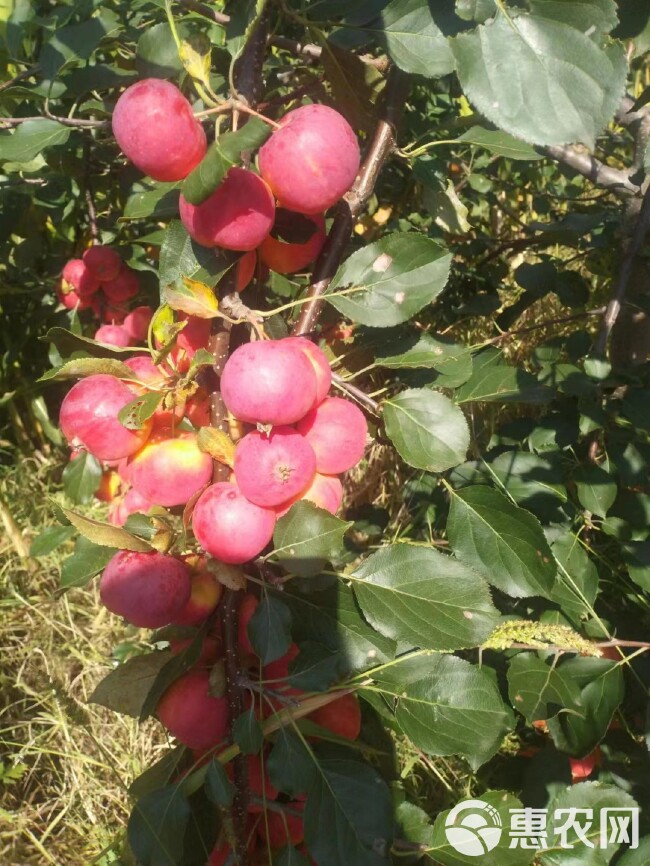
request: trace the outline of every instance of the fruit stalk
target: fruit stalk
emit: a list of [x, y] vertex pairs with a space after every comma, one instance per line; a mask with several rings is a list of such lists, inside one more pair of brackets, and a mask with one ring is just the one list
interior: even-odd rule
[[410, 78], [396, 67], [392, 67], [389, 74], [380, 116], [372, 140], [353, 186], [340, 203], [326, 243], [315, 265], [311, 284], [307, 294], [308, 301], [302, 306], [301, 313], [293, 329], [295, 336], [313, 333], [317, 324], [323, 304], [323, 298], [337, 270], [345, 252], [353, 227], [354, 219], [362, 212], [374, 190], [380, 173], [386, 161], [395, 149], [397, 130], [410, 85]]

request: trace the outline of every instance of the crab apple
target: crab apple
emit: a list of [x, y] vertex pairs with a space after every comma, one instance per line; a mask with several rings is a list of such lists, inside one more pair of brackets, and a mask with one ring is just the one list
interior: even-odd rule
[[253, 250], [245, 253], [239, 260], [236, 265], [235, 288], [237, 292], [242, 292], [250, 283], [254, 276], [257, 265], [257, 252]]
[[316, 377], [317, 385], [315, 406], [321, 403], [327, 396], [331, 387], [332, 377], [332, 371], [327, 357], [322, 350], [308, 339], [304, 337], [290, 337], [285, 339], [285, 343], [296, 346], [306, 355], [313, 366]]
[[243, 344], [234, 351], [225, 364], [221, 380], [222, 397], [227, 408], [238, 420], [254, 424], [289, 425], [301, 419], [314, 405], [317, 387], [316, 375], [312, 364], [300, 348], [286, 340], [271, 341], [267, 340]]
[[248, 625], [259, 604], [258, 599], [250, 593], [246, 593], [241, 601], [239, 609], [238, 630], [238, 644], [244, 655], [255, 655], [255, 652], [248, 636]]
[[326, 399], [318, 406], [307, 414], [297, 425], [297, 429], [308, 440], [316, 455], [318, 472], [328, 475], [334, 475], [347, 471], [359, 462], [364, 453], [367, 434], [367, 425], [364, 415], [356, 405], [342, 398], [332, 397]]
[[220, 698], [212, 696], [209, 692], [210, 684], [210, 674], [208, 670], [191, 670], [173, 683], [164, 693], [157, 707], [157, 713], [161, 722], [171, 735], [190, 748], [199, 750], [208, 749], [217, 745], [228, 734], [229, 720], [228, 702], [225, 697]]
[[158, 505], [170, 507], [184, 504], [212, 479], [213, 463], [211, 456], [199, 449], [196, 434], [188, 432], [171, 439], [169, 430], [160, 430], [151, 437], [144, 446], [131, 460], [129, 474], [131, 484], [141, 495]]
[[182, 314], [179, 320], [187, 322], [185, 326], [178, 335], [177, 342], [177, 347], [181, 349], [186, 353], [187, 357], [191, 359], [198, 350], [206, 347], [210, 335], [212, 320], [199, 317]]
[[113, 503], [109, 511], [109, 521], [114, 525], [119, 526], [123, 526], [126, 522], [129, 516], [136, 513], [145, 514], [153, 507], [154, 503], [148, 500], [133, 488], [128, 490], [122, 499]]
[[148, 330], [154, 311], [148, 306], [137, 306], [124, 319], [123, 326], [130, 338], [137, 342], [146, 342], [148, 337]]
[[289, 112], [280, 121], [280, 128], [274, 132], [260, 150], [258, 158], [260, 173], [282, 206], [290, 210], [307, 214], [322, 213], [339, 200], [352, 186], [360, 165], [360, 153], [357, 139], [352, 128], [340, 113], [326, 106], [313, 104], [304, 106]]
[[[274, 228], [260, 246], [260, 258], [266, 266], [277, 273], [284, 274], [296, 273], [303, 270], [318, 256], [326, 240], [325, 220], [321, 214], [310, 215], [294, 213], [283, 208], [277, 208]], [[290, 238], [299, 232], [305, 239], [290, 241], [281, 240], [280, 235]]]
[[121, 269], [118, 274], [114, 279], [102, 283], [103, 290], [109, 300], [114, 303], [119, 304], [129, 300], [137, 295], [139, 291], [139, 282], [137, 274], [134, 270], [123, 264]]
[[104, 471], [100, 480], [100, 484], [94, 495], [96, 499], [103, 502], [110, 503], [114, 501], [118, 495], [121, 484], [121, 480], [119, 474], [113, 470]]
[[116, 325], [104, 324], [95, 332], [94, 339], [97, 342], [118, 347], [128, 347], [130, 344], [130, 338], [128, 333], [124, 327], [120, 325]]
[[[288, 845], [298, 845], [304, 840], [304, 822], [302, 817], [288, 813], [282, 814], [276, 811], [269, 810], [265, 821], [260, 822], [259, 829], [259, 835], [262, 840], [267, 841], [270, 847], [275, 850], [282, 848]], [[298, 802], [287, 803], [289, 808], [296, 810], [304, 810], [304, 803]]]
[[350, 740], [356, 740], [360, 734], [361, 724], [361, 711], [357, 697], [352, 694], [347, 694], [321, 707], [310, 714], [308, 718], [321, 727], [326, 729], [337, 736]]
[[119, 551], [107, 564], [100, 581], [100, 597], [102, 602], [111, 612], [124, 618], [133, 625], [144, 628], [158, 628], [168, 625], [183, 608], [191, 595], [190, 568], [179, 559], [155, 551], [147, 552]]
[[600, 746], [597, 746], [592, 752], [582, 759], [570, 758], [570, 764], [572, 779], [574, 784], [588, 778], [593, 774], [594, 770], [602, 764], [602, 755]]
[[[223, 654], [223, 649], [221, 640], [215, 636], [207, 635], [203, 640], [199, 657], [193, 667], [211, 667]], [[187, 649], [193, 642], [194, 638], [186, 638], [177, 640], [170, 640], [170, 650], [173, 655], [178, 655]]]
[[180, 626], [193, 626], [201, 624], [216, 608], [222, 596], [223, 588], [211, 573], [205, 571], [192, 575], [190, 597], [182, 611], [175, 617], [172, 624]]
[[328, 476], [316, 473], [310, 486], [288, 502], [277, 508], [278, 517], [282, 516], [288, 512], [292, 505], [299, 501], [307, 501], [333, 514], [337, 514], [341, 506], [343, 498], [343, 486], [338, 476]]
[[71, 286], [75, 293], [81, 298], [86, 298], [94, 294], [100, 288], [100, 282], [90, 270], [82, 259], [71, 259], [65, 265], [62, 272], [62, 279], [64, 284]]
[[143, 354], [133, 356], [123, 361], [133, 372], [136, 377], [141, 381], [150, 384], [161, 384], [167, 380], [168, 376], [163, 369], [153, 363], [151, 356]]
[[252, 504], [233, 483], [221, 482], [210, 486], [200, 497], [195, 507], [192, 519], [193, 531], [199, 543], [213, 557], [229, 564], [240, 564], [255, 558], [271, 540], [276, 519], [275, 511]]
[[246, 435], [236, 446], [234, 468], [236, 482], [244, 496], [256, 505], [271, 507], [280, 505], [298, 494], [312, 483], [316, 470], [316, 457], [309, 443], [291, 427], [282, 426], [273, 428], [268, 434], [254, 431]]
[[209, 426], [211, 418], [210, 405], [209, 397], [202, 394], [198, 394], [187, 401], [185, 412], [185, 416], [192, 424], [197, 429], [204, 426]]
[[289, 664], [295, 659], [299, 653], [299, 648], [296, 643], [291, 643], [289, 648], [285, 655], [266, 665], [263, 670], [263, 676], [265, 681], [269, 681], [286, 680], [289, 675]]
[[119, 421], [118, 412], [134, 399], [134, 392], [124, 383], [111, 375], [97, 374], [83, 379], [74, 385], [62, 402], [60, 413], [60, 426], [64, 436], [70, 443], [83, 445], [91, 454], [103, 461], [118, 461], [133, 454], [140, 449], [149, 436], [152, 424], [148, 420], [140, 430], [129, 430]]
[[102, 245], [94, 245], [83, 252], [83, 260], [88, 270], [98, 281], [103, 282], [115, 279], [118, 275], [122, 266], [122, 261], [118, 253], [110, 247]]
[[55, 292], [60, 303], [67, 309], [72, 310], [76, 309], [81, 310], [91, 307], [91, 297], [82, 298], [71, 288], [64, 290], [61, 280], [56, 284]]
[[269, 188], [259, 176], [246, 169], [233, 167], [215, 192], [199, 205], [191, 205], [181, 193], [179, 206], [181, 220], [191, 237], [200, 244], [207, 247], [218, 247], [239, 251], [249, 251], [257, 248], [272, 229], [275, 213], [275, 201]]
[[144, 79], [128, 87], [117, 101], [112, 118], [112, 129], [119, 146], [128, 159], [145, 174], [158, 181], [176, 181], [184, 179], [202, 160], [207, 150], [207, 140], [203, 128], [193, 115], [191, 105], [175, 85], [160, 79]]

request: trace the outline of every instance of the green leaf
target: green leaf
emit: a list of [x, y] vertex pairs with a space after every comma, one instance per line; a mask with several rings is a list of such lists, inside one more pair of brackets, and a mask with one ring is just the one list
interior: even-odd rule
[[151, 684], [140, 709], [139, 721], [143, 721], [154, 713], [162, 696], [174, 682], [196, 664], [201, 654], [205, 635], [203, 629], [197, 631], [191, 643], [181, 652], [167, 656], [166, 663], [162, 666]]
[[242, 753], [249, 755], [255, 755], [260, 753], [262, 747], [264, 738], [261, 726], [255, 715], [255, 706], [253, 705], [235, 719], [232, 725], [232, 734], [234, 742], [238, 745]]
[[[557, 794], [548, 805], [549, 815], [556, 815], [561, 809], [562, 821], [549, 822], [548, 850], [539, 857], [543, 866], [605, 866], [610, 863], [621, 843], [610, 843], [609, 837], [606, 845], [601, 847], [600, 832], [600, 819], [603, 809], [638, 809], [638, 803], [619, 786], [590, 782], [584, 782], [572, 786]], [[559, 833], [559, 825], [564, 823], [571, 810], [577, 810], [576, 825], [584, 827], [588, 822], [585, 813], [594, 816], [593, 824], [586, 828], [585, 834], [590, 844], [586, 844], [575, 829], [575, 824], [564, 834]]]
[[305, 839], [310, 854], [321, 865], [347, 863], [356, 866], [382, 866], [389, 863], [388, 852], [392, 838], [393, 816], [390, 794], [386, 784], [372, 767], [343, 753], [339, 757], [335, 752], [319, 759], [317, 772], [309, 789], [304, 811]]
[[525, 142], [500, 130], [491, 130], [478, 126], [473, 126], [460, 136], [458, 140], [486, 150], [495, 155], [506, 157], [513, 160], [532, 161], [543, 159], [543, 155], [539, 154], [534, 148]]
[[509, 696], [512, 706], [524, 716], [529, 724], [541, 720], [547, 720], [555, 716], [562, 710], [568, 709], [580, 713], [580, 690], [572, 679], [564, 677], [562, 671], [554, 664], [552, 659], [543, 659], [531, 651], [517, 654], [510, 663], [508, 671]]
[[207, 795], [211, 802], [218, 806], [226, 807], [230, 807], [233, 803], [235, 791], [235, 787], [229, 778], [223, 764], [219, 761], [213, 758], [209, 763], [206, 775], [205, 786]]
[[517, 503], [526, 506], [531, 510], [543, 512], [561, 502], [567, 502], [568, 496], [562, 481], [563, 474], [560, 466], [546, 458], [526, 452], [513, 450], [501, 453], [490, 464], [486, 475], [494, 474], [505, 490]]
[[495, 0], [456, 0], [455, 4], [456, 8], [456, 14], [461, 18], [469, 21], [474, 20], [480, 23], [495, 15], [497, 8]]
[[88, 452], [84, 451], [68, 463], [63, 471], [62, 477], [64, 490], [67, 498], [75, 504], [86, 504], [92, 501], [95, 493], [99, 487], [103, 472], [101, 465], [97, 459]]
[[[613, 114], [612, 95], [622, 96], [627, 72], [619, 63], [622, 46], [616, 46], [616, 55], [601, 48], [584, 33], [566, 24], [538, 15], [499, 12], [493, 20], [479, 26], [474, 31], [460, 34], [450, 41], [456, 59], [460, 83], [465, 93], [483, 115], [506, 132], [538, 145], [558, 145], [579, 142], [593, 148], [597, 136]], [[507, 65], [501, 62], [504, 56], [509, 58]]]
[[464, 461], [470, 442], [469, 428], [462, 411], [441, 393], [425, 389], [410, 389], [384, 402], [383, 416], [386, 432], [402, 458], [411, 466], [433, 472], [442, 472]]
[[557, 567], [539, 522], [528, 512], [511, 503], [501, 492], [479, 485], [452, 492], [447, 532], [451, 547], [456, 556], [482, 574], [489, 582], [506, 594], [516, 597], [539, 596], [548, 597], [553, 588]]
[[186, 752], [185, 747], [179, 745], [163, 754], [161, 758], [148, 768], [129, 785], [128, 791], [131, 797], [138, 799], [158, 789], [166, 786], [178, 772]]
[[[391, 58], [399, 68], [406, 72], [432, 78], [438, 78], [452, 72], [455, 67], [454, 57], [446, 38], [435, 22], [430, 3], [426, 0], [391, 0], [381, 14], [381, 30], [376, 31], [377, 38], [384, 45]], [[367, 27], [367, 31], [374, 32], [371, 27]]]
[[606, 470], [596, 465], [580, 467], [573, 477], [575, 483], [579, 501], [584, 509], [596, 515], [604, 518], [616, 499], [618, 491], [617, 483]]
[[375, 106], [378, 98], [384, 89], [385, 79], [377, 68], [365, 62], [356, 54], [339, 46], [327, 39], [323, 39], [321, 62], [327, 79], [331, 85], [337, 110], [344, 115], [354, 129], [370, 132], [376, 122]]
[[474, 356], [472, 376], [454, 393], [454, 398], [457, 403], [476, 401], [483, 402], [511, 402], [544, 403], [552, 398], [552, 391], [538, 383], [534, 376], [526, 371], [503, 363], [501, 353], [493, 349], [487, 349]]
[[135, 373], [128, 366], [121, 361], [114, 358], [100, 358], [87, 357], [73, 359], [66, 362], [61, 366], [48, 371], [40, 377], [37, 381], [67, 380], [100, 374], [112, 375], [118, 378], [136, 379]]
[[62, 562], [60, 584], [62, 589], [84, 586], [103, 569], [117, 552], [117, 548], [109, 548], [94, 544], [82, 536], [77, 539], [73, 554]]
[[463, 204], [457, 193], [453, 182], [448, 180], [446, 186], [440, 184], [436, 190], [431, 186], [426, 186], [423, 191], [422, 200], [424, 205], [433, 218], [435, 223], [445, 232], [451, 234], [464, 234], [470, 231], [471, 226], [467, 218], [469, 213], [467, 206]]
[[[134, 354], [142, 354], [142, 348], [127, 348], [117, 347], [106, 344], [98, 343], [93, 340], [73, 333], [61, 327], [53, 327], [44, 336], [39, 339], [45, 342], [52, 343], [63, 357], [68, 357], [77, 352], [81, 352], [94, 358], [102, 358], [125, 359]], [[131, 370], [131, 379], [133, 375]]]
[[626, 851], [621, 858], [617, 862], [617, 866], [645, 866], [650, 860], [650, 836], [645, 836], [640, 840], [638, 848]]
[[283, 565], [292, 573], [305, 577], [317, 574], [322, 568], [342, 551], [344, 535], [353, 523], [341, 520], [325, 510], [317, 507], [310, 502], [302, 501], [293, 505], [287, 514], [278, 520], [274, 533], [274, 554]]
[[[452, 847], [448, 825], [451, 809], [438, 814], [435, 821], [429, 853], [433, 862], [442, 866], [496, 866], [532, 866], [536, 851], [516, 846], [510, 848], [511, 838], [507, 830], [502, 833], [497, 845], [489, 852], [481, 835], [472, 833], [472, 841], [478, 841], [477, 847], [472, 849], [472, 853], [459, 852], [458, 848], [463, 844], [467, 845], [467, 835], [452, 839], [457, 847]], [[480, 794], [480, 800], [496, 810], [505, 829], [510, 827], [513, 811], [522, 809], [522, 802], [508, 792], [491, 790]], [[462, 822], [471, 832], [474, 828], [470, 820], [474, 815], [478, 816], [480, 812], [470, 807], [466, 813], [460, 812], [457, 817], [457, 822]], [[487, 827], [493, 826], [488, 818]], [[454, 827], [456, 822], [450, 823], [450, 827]], [[458, 805], [464, 804], [462, 799]], [[489, 817], [484, 814], [483, 818]]]
[[40, 557], [48, 555], [74, 536], [76, 532], [75, 528], [71, 526], [50, 526], [37, 535], [33, 540], [30, 546], [29, 553], [30, 557]]
[[290, 662], [288, 683], [293, 687], [307, 691], [325, 691], [342, 679], [341, 662], [339, 654], [330, 650], [321, 644], [313, 641], [306, 641], [301, 643], [299, 655]]
[[98, 684], [89, 698], [90, 702], [101, 705], [116, 712], [136, 718], [140, 717], [147, 696], [156, 678], [171, 656], [170, 651], [156, 651], [130, 658], [113, 670]]
[[443, 245], [420, 234], [410, 233], [392, 233], [354, 253], [341, 266], [330, 284], [326, 298], [340, 313], [356, 322], [372, 327], [387, 327], [403, 323], [433, 301], [443, 290], [448, 280], [451, 261], [451, 255]]
[[310, 866], [310, 861], [307, 857], [292, 846], [287, 846], [282, 849], [274, 859], [275, 866]]
[[164, 22], [146, 28], [140, 37], [137, 44], [135, 62], [139, 75], [143, 78], [172, 78], [182, 71], [183, 67], [171, 29], [168, 23]]
[[165, 219], [178, 216], [179, 206], [180, 186], [178, 182], [172, 183], [156, 183], [148, 181], [152, 188], [145, 191], [139, 191], [134, 193], [128, 198], [122, 214], [118, 221], [137, 220], [151, 218], [152, 220]]
[[34, 159], [46, 148], [67, 143], [72, 129], [51, 119], [27, 121], [19, 125], [15, 131], [0, 133], [0, 161], [8, 161], [20, 163], [27, 163]]
[[590, 36], [601, 36], [613, 30], [618, 23], [617, 9], [614, 0], [530, 0], [531, 11], [540, 17], [545, 17], [566, 23]]
[[261, 601], [250, 620], [248, 624], [248, 636], [255, 652], [264, 665], [268, 664], [282, 657], [288, 650], [291, 643], [291, 611], [283, 602], [272, 596], [266, 595]]
[[139, 430], [143, 428], [159, 407], [164, 396], [162, 392], [150, 391], [128, 403], [118, 413], [118, 419], [125, 428], [132, 430]]
[[40, 53], [39, 62], [44, 79], [50, 82], [64, 65], [87, 60], [106, 36], [112, 32], [116, 32], [122, 29], [116, 14], [111, 10], [103, 9], [100, 14], [80, 23], [57, 28]]
[[60, 508], [64, 515], [77, 530], [90, 541], [97, 545], [139, 552], [148, 552], [153, 549], [146, 541], [133, 535], [122, 528], [88, 518], [69, 509]]
[[244, 152], [258, 149], [270, 136], [273, 130], [271, 126], [258, 118], [250, 117], [245, 125], [235, 132], [227, 132], [219, 136], [214, 144], [210, 146], [204, 158], [183, 182], [181, 189], [183, 197], [193, 205], [200, 205], [214, 192], [224, 179], [230, 168], [241, 163]]
[[378, 365], [390, 369], [408, 369], [429, 368], [441, 372], [447, 372], [448, 367], [457, 363], [463, 363], [469, 358], [469, 367], [471, 372], [471, 354], [468, 348], [459, 344], [445, 341], [426, 333], [417, 335], [415, 339], [402, 338], [394, 343], [387, 343], [383, 340], [375, 360]]
[[380, 634], [370, 626], [361, 614], [351, 589], [339, 580], [329, 589], [314, 593], [304, 594], [289, 590], [282, 593], [282, 599], [292, 609], [294, 638], [300, 645], [304, 641], [315, 641], [321, 643], [333, 652], [340, 653], [342, 673], [355, 673], [377, 664], [385, 663], [393, 659], [395, 654], [395, 642]]
[[577, 657], [566, 661], [559, 666], [564, 679], [572, 678], [580, 690], [581, 715], [561, 714], [548, 722], [548, 726], [555, 745], [558, 749], [576, 757], [583, 757], [590, 753], [600, 742], [606, 734], [613, 717], [624, 696], [624, 682], [622, 668], [615, 662], [606, 659]]
[[623, 549], [625, 562], [630, 578], [642, 589], [647, 592], [650, 592], [650, 541], [635, 542], [633, 541], [625, 545]]
[[554, 541], [551, 547], [554, 556], [559, 565], [556, 582], [550, 595], [550, 599], [561, 607], [562, 611], [577, 625], [583, 619], [593, 617], [593, 608], [599, 589], [598, 571], [577, 537], [567, 531]]
[[449, 651], [480, 645], [497, 625], [500, 615], [492, 603], [488, 586], [480, 576], [462, 563], [425, 546], [397, 543], [380, 550], [365, 560], [353, 576], [353, 589], [365, 617], [374, 628], [392, 639], [425, 648]]
[[316, 771], [314, 760], [303, 740], [291, 727], [284, 727], [279, 730], [266, 763], [266, 768], [273, 786], [291, 797], [295, 797], [306, 792]]
[[187, 278], [213, 288], [221, 278], [229, 269], [239, 256], [239, 254], [226, 252], [218, 256], [214, 250], [203, 247], [193, 242], [180, 220], [173, 220], [167, 227], [160, 255], [159, 279], [162, 291], [169, 286], [179, 289], [183, 287], [183, 278]]
[[430, 654], [408, 658], [389, 667], [375, 675], [377, 687], [394, 700], [396, 721], [404, 733], [416, 747], [432, 755], [464, 755], [475, 770], [496, 753], [504, 736], [514, 725], [513, 713], [502, 700], [494, 677], [488, 668], [480, 668], [454, 656]]
[[175, 866], [182, 861], [184, 843], [184, 834], [190, 820], [191, 812], [190, 805], [178, 784], [148, 793], [135, 804], [128, 822], [127, 831], [128, 842], [134, 855], [141, 866]]

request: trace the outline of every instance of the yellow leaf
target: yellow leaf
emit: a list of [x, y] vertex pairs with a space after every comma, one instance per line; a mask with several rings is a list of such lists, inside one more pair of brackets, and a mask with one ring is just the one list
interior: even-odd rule
[[218, 429], [209, 427], [202, 427], [199, 431], [197, 440], [199, 449], [209, 454], [216, 460], [232, 468], [234, 464], [235, 445], [226, 433]]

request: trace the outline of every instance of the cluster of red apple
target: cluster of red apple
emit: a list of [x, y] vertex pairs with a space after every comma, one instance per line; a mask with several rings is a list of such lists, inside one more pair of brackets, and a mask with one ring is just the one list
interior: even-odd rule
[[[122, 551], [115, 555], [103, 573], [100, 584], [101, 601], [111, 610], [118, 610], [136, 625], [153, 628], [167, 624], [198, 627], [214, 612], [221, 598], [222, 587], [202, 557], [174, 557], [157, 552], [141, 553]], [[223, 657], [223, 639], [217, 627], [213, 627], [203, 641], [199, 658], [193, 667], [166, 690], [157, 707], [158, 718], [170, 734], [192, 751], [192, 769], [204, 763], [227, 738], [231, 723], [228, 700], [225, 696], [211, 693], [211, 670]], [[264, 769], [265, 752], [247, 758], [250, 800], [248, 834], [251, 854], [259, 844], [277, 850], [288, 844], [300, 845], [305, 834], [301, 814], [304, 804], [304, 796], [288, 802], [274, 787]], [[255, 596], [245, 593], [240, 606], [238, 645], [244, 673], [250, 680], [252, 696], [263, 684], [272, 687], [272, 694], [260, 702], [249, 696], [249, 709], [252, 702], [260, 720], [300, 697], [304, 693], [288, 684], [290, 662], [298, 655], [298, 647], [293, 643], [283, 657], [262, 667], [249, 638], [248, 625], [259, 603]], [[338, 737], [356, 741], [361, 730], [361, 713], [357, 697], [345, 694], [310, 713], [307, 719]], [[227, 863], [231, 851], [228, 843], [220, 842], [212, 853], [207, 866]], [[177, 654], [188, 648], [193, 638], [170, 641], [172, 653]], [[273, 804], [263, 816], [265, 805]]]
[[[324, 105], [306, 105], [287, 113], [258, 154], [259, 175], [250, 169], [232, 167], [216, 190], [200, 204], [194, 205], [180, 195], [180, 216], [190, 236], [202, 246], [244, 252], [236, 282], [239, 292], [247, 285], [256, 269], [258, 253], [260, 263], [279, 273], [290, 273], [302, 270], [318, 255], [325, 241], [324, 213], [349, 189], [359, 168], [360, 156], [358, 143], [352, 128], [338, 112]], [[208, 146], [204, 130], [193, 114], [190, 103], [172, 83], [155, 79], [145, 79], [127, 88], [116, 104], [112, 122], [115, 137], [125, 155], [146, 174], [159, 181], [180, 181], [187, 177], [205, 156]], [[279, 237], [293, 226], [306, 234], [297, 242], [285, 242]]]
[[56, 287], [57, 297], [66, 308], [82, 310], [90, 308], [107, 324], [123, 320], [127, 312], [123, 306], [139, 293], [139, 281], [136, 272], [123, 262], [118, 253], [109, 246], [96, 244], [85, 250], [83, 257], [70, 259], [63, 268], [62, 275]]

